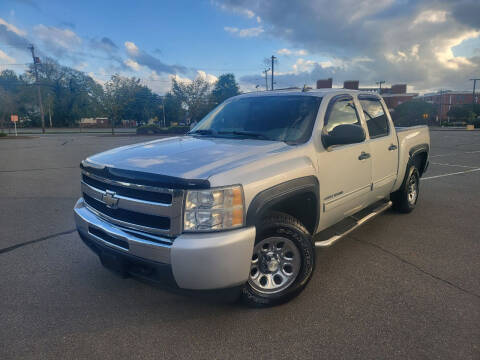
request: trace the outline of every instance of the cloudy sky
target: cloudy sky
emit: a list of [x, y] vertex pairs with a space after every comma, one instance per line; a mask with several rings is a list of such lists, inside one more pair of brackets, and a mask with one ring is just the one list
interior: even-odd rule
[[471, 89], [470, 77], [480, 77], [480, 0], [295, 0], [201, 0], [151, 1], [85, 0], [81, 1], [49, 0], [1, 0], [0, 5], [0, 70], [11, 68], [21, 73], [31, 59], [26, 45], [33, 43], [41, 57], [49, 56], [61, 63], [86, 72], [101, 83], [115, 73], [138, 77], [157, 92], [162, 93], [169, 89], [172, 75], [185, 80], [200, 76], [212, 82], [222, 73], [233, 71], [245, 92], [265, 83], [262, 73], [265, 58], [274, 55], [279, 59], [276, 68], [276, 87], [313, 85], [316, 79], [333, 77], [335, 85], [341, 85], [344, 80], [359, 79], [362, 86], [375, 86], [376, 80], [386, 80], [387, 84], [408, 82], [410, 91], [422, 92], [443, 89]]

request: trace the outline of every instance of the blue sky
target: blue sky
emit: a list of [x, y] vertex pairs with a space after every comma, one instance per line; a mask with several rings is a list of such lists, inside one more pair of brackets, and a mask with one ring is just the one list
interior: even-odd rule
[[[277, 56], [278, 86], [292, 86], [313, 85], [316, 78], [333, 77], [337, 86], [347, 79], [359, 79], [362, 85], [373, 85], [377, 79], [386, 79], [387, 83], [406, 82], [416, 91], [446, 88], [462, 89], [470, 87], [463, 78], [480, 74], [480, 23], [470, 14], [480, 8], [475, 0], [444, 1], [372, 0], [341, 0], [334, 2], [323, 0], [299, 1], [273, 0], [123, 1], [68, 1], [12, 0], [3, 0], [0, 4], [0, 70], [5, 69], [9, 63], [27, 63], [30, 59], [24, 44], [33, 42], [42, 57], [49, 56], [61, 63], [86, 72], [100, 82], [107, 80], [110, 75], [117, 72], [127, 76], [137, 76], [156, 91], [161, 93], [168, 90], [172, 75], [186, 81], [201, 75], [213, 82], [220, 73], [233, 72], [244, 90], [252, 90], [257, 84], [264, 86], [262, 75], [264, 59], [273, 54]], [[23, 66], [11, 65], [16, 71], [22, 71]]]

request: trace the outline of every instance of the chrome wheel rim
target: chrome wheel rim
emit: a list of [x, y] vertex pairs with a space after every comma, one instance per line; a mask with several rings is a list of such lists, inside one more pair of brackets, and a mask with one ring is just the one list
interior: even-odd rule
[[248, 282], [252, 288], [260, 293], [269, 294], [277, 293], [282, 291], [289, 287], [295, 280], [299, 274], [301, 262], [300, 253], [293, 241], [287, 238], [281, 237], [270, 237], [261, 241], [255, 245], [252, 257], [249, 279]]
[[417, 177], [414, 175], [416, 174], [412, 174], [409, 180], [408, 185], [408, 202], [412, 205], [413, 205], [417, 202], [416, 201], [418, 194], [418, 184]]

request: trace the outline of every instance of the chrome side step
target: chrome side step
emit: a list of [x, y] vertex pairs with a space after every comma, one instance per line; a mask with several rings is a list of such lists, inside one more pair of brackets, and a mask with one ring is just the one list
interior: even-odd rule
[[349, 225], [347, 229], [341, 232], [337, 232], [325, 240], [318, 241], [314, 242], [316, 247], [328, 247], [332, 245], [345, 236], [363, 224], [368, 221], [387, 210], [392, 206], [392, 202], [388, 201], [375, 208], [366, 215], [359, 219], [356, 219], [354, 215], [348, 218], [355, 221]]

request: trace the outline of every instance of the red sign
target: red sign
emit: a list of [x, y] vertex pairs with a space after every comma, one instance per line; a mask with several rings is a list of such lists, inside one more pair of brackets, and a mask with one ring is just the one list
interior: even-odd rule
[[18, 115], [11, 115], [11, 121], [14, 122], [18, 122]]

